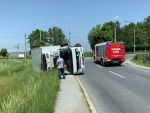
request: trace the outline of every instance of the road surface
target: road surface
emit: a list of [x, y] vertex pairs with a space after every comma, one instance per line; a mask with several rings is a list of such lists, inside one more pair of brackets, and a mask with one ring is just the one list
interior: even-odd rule
[[92, 101], [98, 112], [99, 113], [150, 113], [150, 71], [138, 68], [128, 64], [123, 64], [123, 66], [113, 66], [105, 67], [95, 64], [92, 59], [90, 59], [86, 61], [86, 70], [84, 75], [82, 75], [78, 76], [81, 81], [85, 87]]

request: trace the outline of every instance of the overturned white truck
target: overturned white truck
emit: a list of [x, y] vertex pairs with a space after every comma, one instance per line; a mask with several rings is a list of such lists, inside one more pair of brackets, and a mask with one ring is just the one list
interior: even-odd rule
[[64, 60], [64, 61], [67, 66], [67, 71], [71, 74], [80, 74], [84, 73], [85, 67], [84, 62], [83, 47], [67, 47], [69, 46], [62, 47], [58, 45], [59, 46], [48, 46], [35, 48], [31, 50], [32, 56], [32, 65], [34, 70], [37, 71], [45, 71], [49, 70], [54, 67], [55, 67], [57, 58], [59, 57], [57, 56], [61, 56]]

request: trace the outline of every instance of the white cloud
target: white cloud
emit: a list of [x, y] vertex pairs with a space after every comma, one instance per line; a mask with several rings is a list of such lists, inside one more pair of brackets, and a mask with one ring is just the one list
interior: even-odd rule
[[115, 16], [114, 20], [115, 19], [118, 19], [119, 17], [120, 16]]

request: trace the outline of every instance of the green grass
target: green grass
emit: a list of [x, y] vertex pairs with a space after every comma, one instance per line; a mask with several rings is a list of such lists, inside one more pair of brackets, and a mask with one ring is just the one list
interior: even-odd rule
[[35, 72], [32, 70], [31, 61], [27, 61], [23, 60], [20, 61], [16, 60], [0, 60], [0, 113], [52, 113], [54, 112], [54, 108], [56, 96], [59, 88], [59, 82], [56, 69], [51, 71], [53, 72], [43, 72], [39, 73]]
[[84, 52], [84, 57], [93, 57], [93, 53], [91, 52]]
[[133, 62], [138, 65], [149, 67], [150, 67], [150, 63], [144, 63], [143, 60], [140, 60], [132, 59], [132, 63]]
[[[135, 54], [143, 54], [150, 53], [150, 50], [144, 51], [143, 49], [142, 51], [138, 50], [139, 51], [135, 51]], [[134, 54], [133, 50], [131, 53], [131, 51], [126, 53], [130, 54]]]

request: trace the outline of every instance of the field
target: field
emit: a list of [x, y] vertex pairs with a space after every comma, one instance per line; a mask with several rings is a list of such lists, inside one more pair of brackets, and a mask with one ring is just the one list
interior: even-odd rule
[[51, 72], [44, 72], [38, 73], [33, 71], [32, 68], [31, 61], [19, 60], [10, 60], [0, 59], [0, 113], [53, 113], [54, 111], [55, 101], [56, 97], [59, 87], [59, 82], [56, 70], [52, 70]]

